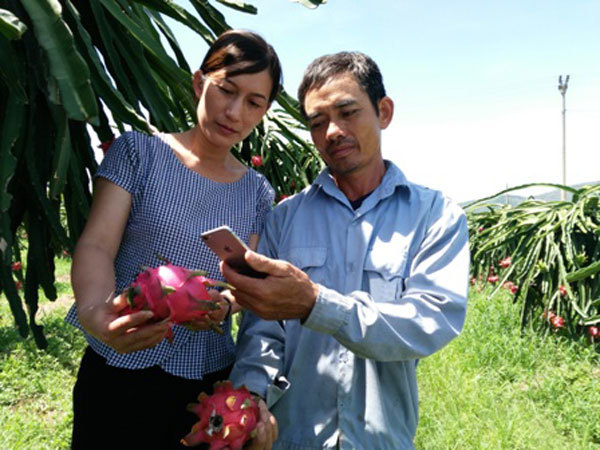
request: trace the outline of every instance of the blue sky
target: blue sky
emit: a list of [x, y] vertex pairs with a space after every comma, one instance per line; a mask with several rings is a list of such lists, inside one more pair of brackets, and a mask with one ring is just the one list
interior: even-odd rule
[[[571, 74], [567, 96], [567, 184], [600, 180], [600, 0], [447, 1], [437, 0], [332, 0], [312, 11], [288, 0], [247, 0], [258, 8], [257, 16], [239, 13], [212, 1], [225, 15], [230, 26], [258, 31], [274, 46], [283, 63], [285, 89], [294, 96], [305, 66], [317, 56], [342, 50], [358, 50], [369, 54], [380, 66], [388, 93], [395, 103], [395, 115], [391, 126], [383, 132], [383, 155], [397, 163], [412, 181], [442, 190], [458, 202], [493, 194], [507, 187], [533, 182], [561, 182], [562, 123], [561, 118], [562, 99], [557, 87], [559, 75]], [[199, 37], [176, 26], [176, 34], [191, 66], [198, 67], [206, 48]], [[193, 11], [185, 0], [177, 0], [179, 4]]]

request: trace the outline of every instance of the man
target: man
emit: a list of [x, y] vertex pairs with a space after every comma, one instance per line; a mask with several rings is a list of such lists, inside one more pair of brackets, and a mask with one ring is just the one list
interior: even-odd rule
[[235, 289], [236, 300], [248, 310], [240, 328], [237, 361], [231, 376], [234, 384], [242, 384], [265, 398], [278, 423], [279, 435], [275, 448], [337, 448], [396, 449], [413, 448], [418, 412], [416, 361], [440, 349], [461, 331], [465, 316], [468, 282], [468, 233], [465, 217], [460, 208], [435, 191], [410, 183], [393, 163], [383, 160], [381, 152], [381, 132], [392, 120], [394, 104], [386, 94], [379, 69], [370, 58], [360, 53], [343, 52], [318, 58], [307, 69], [298, 92], [302, 110], [308, 121], [313, 141], [328, 166], [308, 188], [277, 206], [269, 216], [258, 249], [260, 254], [248, 251], [245, 258], [253, 268], [269, 274], [264, 280], [241, 276], [224, 264], [221, 271]]

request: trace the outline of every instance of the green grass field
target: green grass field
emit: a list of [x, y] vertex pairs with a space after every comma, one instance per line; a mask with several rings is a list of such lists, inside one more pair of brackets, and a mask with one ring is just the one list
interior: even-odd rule
[[[575, 343], [551, 337], [545, 338], [519, 332], [519, 312], [504, 292], [489, 301], [486, 294], [472, 291], [467, 321], [463, 334], [440, 352], [420, 362], [418, 369], [420, 388], [420, 424], [416, 440], [418, 449], [600, 449], [600, 356], [582, 342]], [[38, 322], [44, 325], [49, 344], [48, 351], [37, 350], [32, 339], [22, 340], [15, 330], [6, 299], [0, 297], [0, 449], [56, 449], [69, 447], [71, 419], [71, 392], [85, 342], [79, 334], [62, 320], [72, 300], [68, 280], [68, 260], [59, 260], [58, 273], [60, 299], [54, 303], [43, 300]]]
[[519, 328], [520, 310], [505, 291], [488, 301], [485, 291], [480, 294], [472, 292], [464, 332], [444, 349], [421, 362], [418, 368], [420, 388], [420, 422], [416, 442], [418, 448], [429, 449], [600, 449], [600, 357], [584, 342], [572, 342], [552, 336], [546, 337], [521, 332]]

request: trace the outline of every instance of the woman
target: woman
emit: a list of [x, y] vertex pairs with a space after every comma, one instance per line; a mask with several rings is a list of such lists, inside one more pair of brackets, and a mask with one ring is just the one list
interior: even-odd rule
[[201, 242], [200, 233], [226, 223], [251, 246], [255, 248], [265, 215], [273, 202], [273, 190], [264, 177], [240, 163], [230, 152], [232, 146], [242, 141], [261, 120], [277, 93], [281, 79], [280, 63], [272, 47], [255, 33], [232, 30], [221, 35], [210, 48], [193, 80], [194, 91], [197, 98], [197, 126], [182, 133], [148, 136], [135, 132], [125, 133], [112, 144], [95, 176], [94, 198], [88, 221], [75, 250], [72, 272], [72, 281], [76, 303], [66, 320], [83, 329], [89, 345], [83, 358], [74, 390], [73, 448], [178, 448], [180, 439], [188, 433], [196, 418], [185, 409], [202, 391], [211, 392], [214, 381], [227, 378], [234, 356], [234, 345], [230, 336], [229, 304], [210, 314], [213, 321], [226, 321], [223, 336], [208, 330], [208, 320], [193, 324], [198, 331], [175, 324], [173, 343], [163, 339], [171, 323], [151, 321], [152, 312], [142, 311], [120, 317], [119, 313], [125, 306], [125, 299], [114, 295], [130, 284], [143, 266], [161, 265], [160, 255], [176, 265], [207, 271], [211, 278], [221, 279], [217, 257]]

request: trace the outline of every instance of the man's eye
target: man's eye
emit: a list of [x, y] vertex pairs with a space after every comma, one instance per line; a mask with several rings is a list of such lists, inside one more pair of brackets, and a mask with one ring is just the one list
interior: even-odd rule
[[310, 131], [311, 130], [315, 130], [319, 128], [323, 125], [324, 122], [313, 122], [309, 124]]
[[350, 110], [345, 110], [341, 112], [342, 117], [349, 117], [356, 113], [359, 110], [357, 109], [354, 109]]

